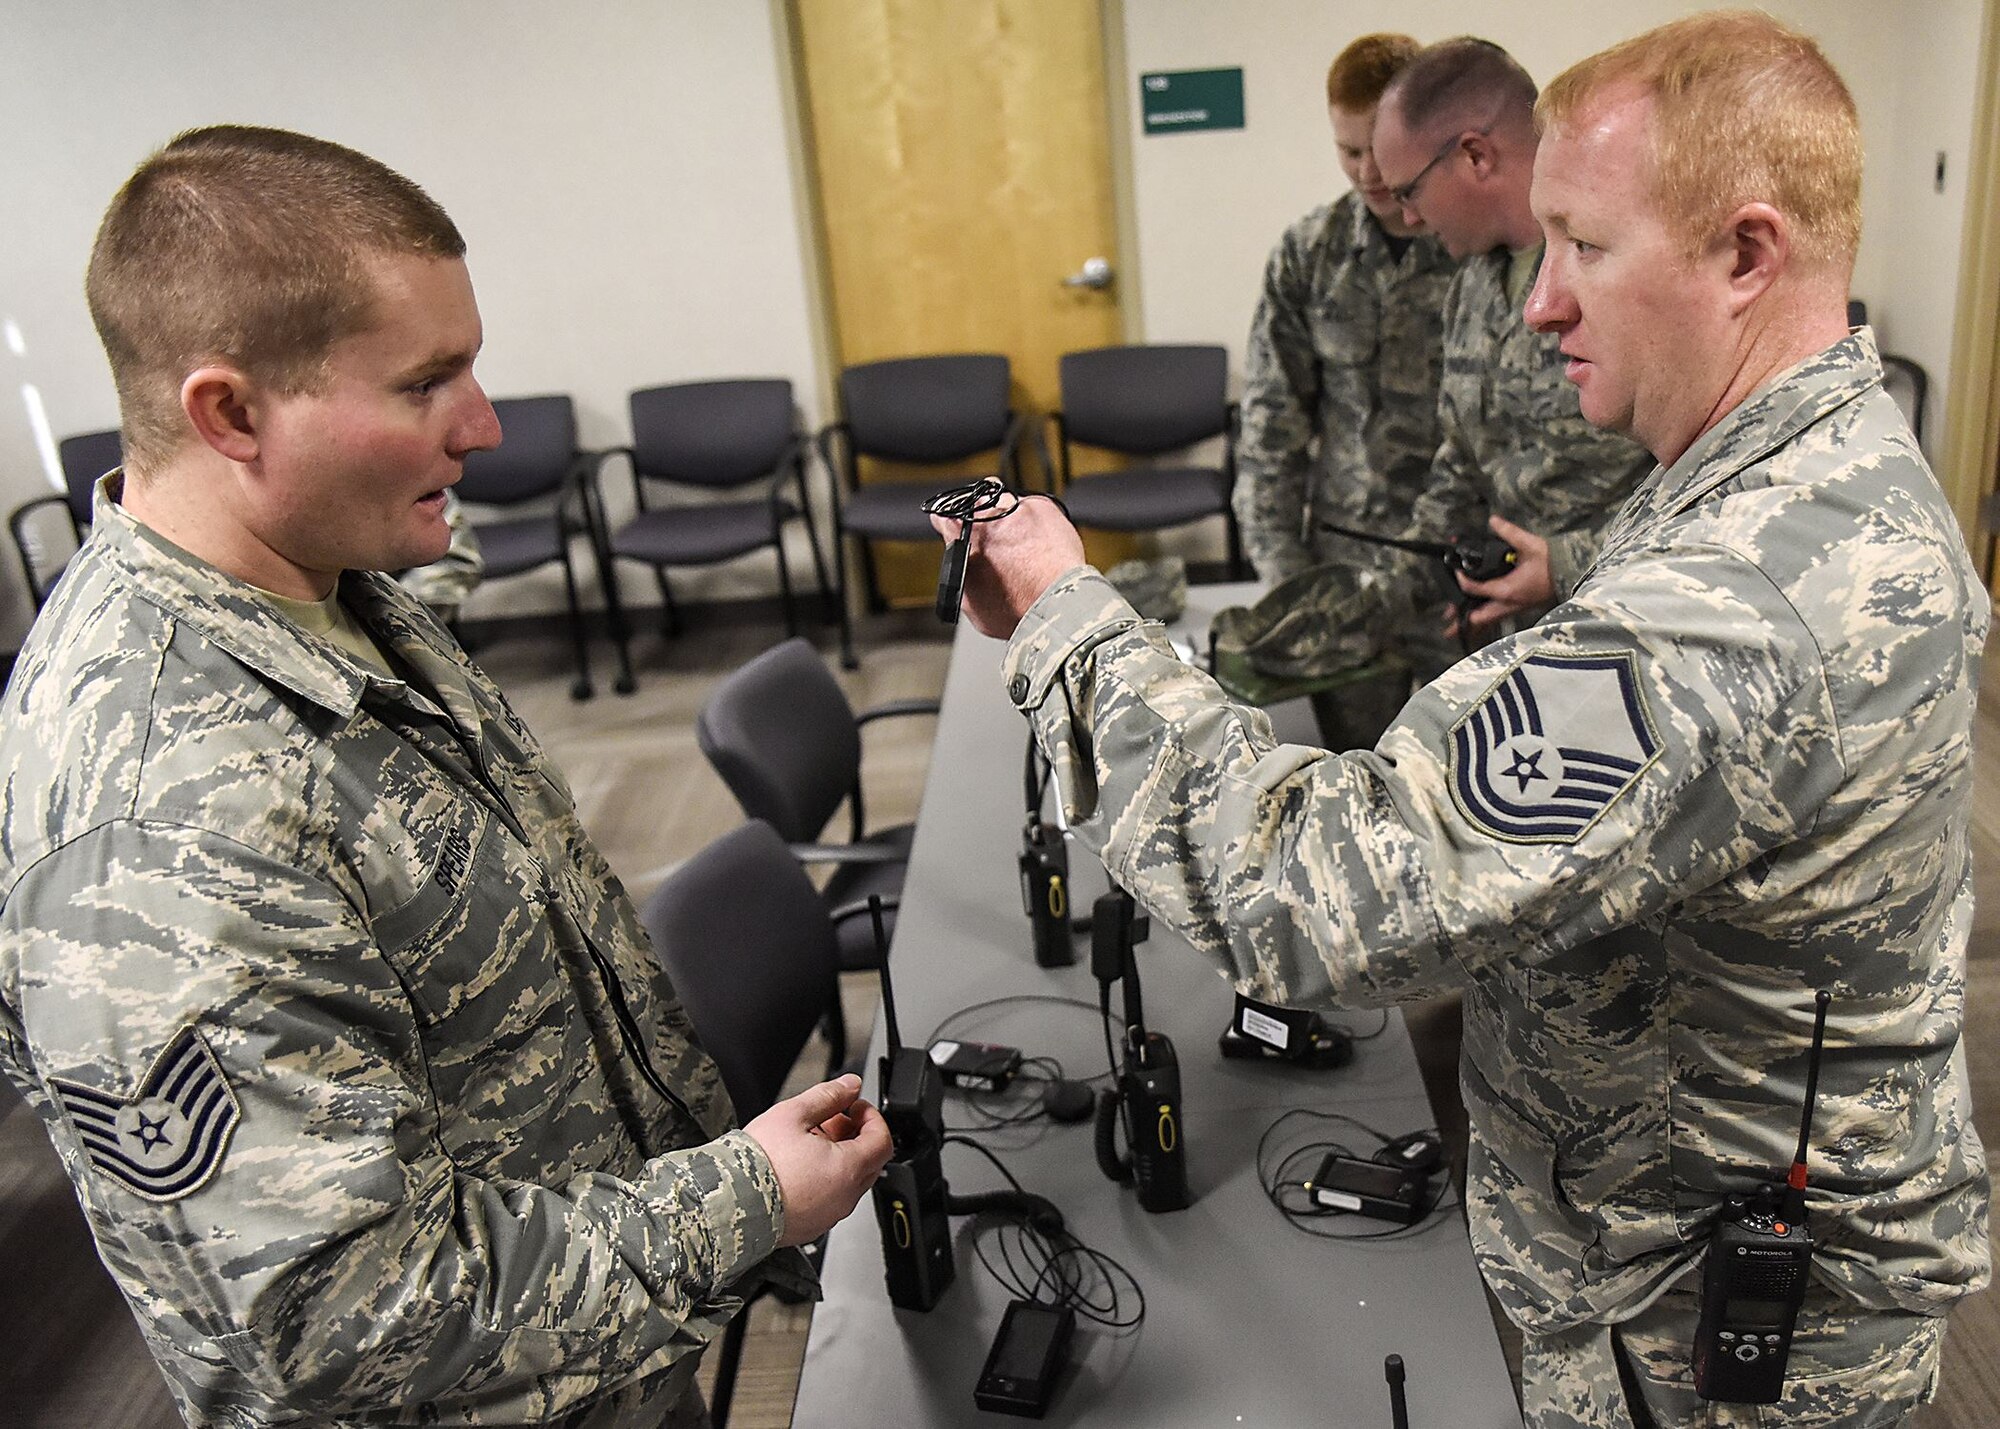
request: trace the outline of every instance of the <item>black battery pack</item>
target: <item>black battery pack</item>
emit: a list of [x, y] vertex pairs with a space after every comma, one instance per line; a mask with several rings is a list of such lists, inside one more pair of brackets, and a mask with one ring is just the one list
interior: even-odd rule
[[1314, 1204], [1325, 1209], [1349, 1212], [1406, 1225], [1413, 1224], [1423, 1211], [1427, 1176], [1406, 1167], [1329, 1153], [1305, 1187]]
[[928, 1053], [947, 1085], [958, 1089], [991, 1092], [1003, 1091], [1011, 1084], [1023, 1061], [1022, 1053], [1015, 1047], [979, 1042], [940, 1039], [929, 1046]]
[[973, 1394], [980, 1409], [1032, 1418], [1043, 1418], [1067, 1359], [1076, 1316], [1068, 1306], [1053, 1307], [1018, 1298], [1008, 1305]]

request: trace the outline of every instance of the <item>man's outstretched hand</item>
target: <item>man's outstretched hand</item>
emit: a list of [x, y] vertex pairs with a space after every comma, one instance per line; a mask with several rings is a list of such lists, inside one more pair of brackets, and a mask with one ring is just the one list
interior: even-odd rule
[[876, 1108], [860, 1098], [861, 1079], [851, 1074], [818, 1085], [774, 1105], [743, 1128], [764, 1150], [776, 1172], [785, 1209], [784, 1247], [810, 1243], [847, 1216], [873, 1184], [894, 1149], [886, 1123]]
[[[1081, 538], [1053, 500], [1019, 497], [1011, 514], [1001, 519], [974, 523], [961, 610], [981, 634], [1009, 640], [1025, 612], [1057, 578], [1086, 562]], [[958, 538], [960, 522], [932, 515], [931, 524], [947, 542]]]

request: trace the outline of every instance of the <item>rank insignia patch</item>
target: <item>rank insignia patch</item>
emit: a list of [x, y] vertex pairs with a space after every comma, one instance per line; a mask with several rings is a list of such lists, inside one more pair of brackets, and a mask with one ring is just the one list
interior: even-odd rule
[[175, 1036], [131, 1099], [52, 1077], [48, 1083], [80, 1136], [93, 1167], [145, 1199], [164, 1202], [178, 1199], [198, 1189], [216, 1170], [241, 1111], [217, 1061], [191, 1025]]
[[1575, 842], [1634, 782], [1660, 752], [1630, 652], [1601, 655], [1531, 654], [1520, 661], [1452, 729], [1450, 780], [1456, 802], [1476, 828], [1508, 842]]

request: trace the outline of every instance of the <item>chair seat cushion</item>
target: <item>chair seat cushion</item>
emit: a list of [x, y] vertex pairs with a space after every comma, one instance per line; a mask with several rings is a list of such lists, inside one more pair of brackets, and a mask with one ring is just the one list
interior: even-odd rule
[[506, 577], [561, 559], [556, 517], [550, 513], [535, 516], [475, 524], [473, 528], [484, 564], [484, 577], [489, 579]]
[[[863, 903], [870, 894], [878, 894], [888, 901], [900, 897], [906, 870], [906, 863], [837, 865], [823, 892], [830, 909], [837, 910], [852, 903]], [[871, 970], [880, 966], [870, 918], [864, 914], [843, 919], [835, 927], [839, 943], [839, 964], [842, 971]], [[871, 833], [863, 842], [895, 849], [906, 859], [915, 833], [914, 825], [905, 824]], [[885, 933], [894, 937], [894, 912], [885, 911]]]
[[1229, 503], [1228, 488], [1222, 473], [1212, 469], [1146, 469], [1076, 477], [1061, 494], [1076, 526], [1119, 531], [1142, 531], [1172, 527], [1227, 511]]
[[886, 482], [865, 484], [859, 491], [841, 493], [841, 524], [845, 530], [872, 538], [937, 543], [938, 537], [922, 507], [934, 494], [976, 479], [969, 476], [936, 482]]
[[[778, 524], [769, 501], [753, 500], [671, 506], [644, 511], [613, 535], [611, 543], [614, 554], [658, 566], [699, 565], [724, 561], [777, 542]], [[789, 502], [778, 503], [779, 520], [796, 516], [796, 508]]]

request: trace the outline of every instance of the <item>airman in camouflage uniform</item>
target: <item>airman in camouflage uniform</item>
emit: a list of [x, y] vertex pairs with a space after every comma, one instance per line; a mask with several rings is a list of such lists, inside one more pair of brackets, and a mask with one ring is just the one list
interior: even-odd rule
[[[1435, 542], [1477, 535], [1493, 516], [1548, 542], [1546, 571], [1554, 598], [1567, 594], [1590, 561], [1603, 530], [1653, 464], [1642, 445], [1584, 421], [1555, 336], [1533, 331], [1522, 318], [1523, 301], [1541, 261], [1541, 236], [1528, 200], [1537, 142], [1532, 121], [1535, 83], [1504, 51], [1484, 41], [1457, 40], [1430, 47], [1400, 73], [1384, 95], [1375, 135], [1377, 162], [1408, 220], [1428, 225], [1461, 264], [1445, 300], [1438, 448], [1411, 517], [1414, 535]], [[1434, 561], [1427, 570], [1410, 558], [1405, 564], [1419, 601], [1438, 579]], [[1474, 626], [1491, 623], [1484, 608], [1472, 612]]]
[[1322, 521], [1395, 536], [1405, 533], [1437, 447], [1437, 407], [1444, 296], [1455, 266], [1433, 237], [1412, 236], [1399, 258], [1358, 193], [1351, 193], [1294, 223], [1271, 254], [1247, 349], [1235, 505], [1247, 552], [1260, 578], [1274, 583], [1336, 558], [1373, 567], [1383, 564], [1380, 550], [1323, 531]]
[[1445, 541], [1482, 530], [1493, 514], [1548, 540], [1551, 578], [1558, 598], [1568, 593], [1589, 566], [1606, 527], [1654, 463], [1645, 449], [1625, 436], [1594, 427], [1581, 416], [1576, 388], [1566, 380], [1557, 337], [1532, 330], [1521, 317], [1527, 283], [1509, 285], [1510, 267], [1519, 266], [1530, 277], [1541, 261], [1539, 244], [1533, 255], [1518, 260], [1504, 248], [1469, 259], [1458, 269], [1444, 304], [1443, 377], [1439, 395], [1441, 440], [1425, 487], [1414, 501], [1411, 530], [1422, 539]]
[[[423, 607], [382, 571], [434, 560], [447, 546], [441, 499], [467, 453], [498, 441], [497, 421], [470, 371], [480, 332], [456, 228], [416, 186], [361, 155], [296, 134], [225, 126], [184, 135], [142, 167], [111, 206], [91, 262], [90, 298], [119, 380], [128, 466], [99, 483], [93, 530], [21, 652], [0, 721], [0, 1066], [45, 1121], [98, 1245], [193, 1426], [558, 1425], [566, 1429], [659, 1429], [707, 1423], [694, 1378], [699, 1353], [763, 1284], [813, 1292], [797, 1246], [852, 1208], [890, 1152], [888, 1136], [852, 1081], [825, 1084], [736, 1126], [732, 1105], [647, 943], [629, 898], [579, 823], [570, 791], [511, 708]], [[220, 339], [182, 331], [238, 300], [223, 280], [324, 282], [345, 260], [349, 275], [310, 304], [347, 317], [316, 342], [317, 382], [287, 387], [279, 353], [243, 338], [234, 314]], [[150, 273], [166, 260], [204, 304], [161, 308]]]
[[[1619, 516], [1571, 597], [1536, 625], [1483, 648], [1416, 695], [1375, 751], [1341, 755], [1275, 744], [1262, 713], [1233, 706], [1076, 558], [1082, 546], [1042, 502], [979, 530], [966, 592], [974, 625], [1010, 637], [1006, 683], [1051, 761], [1070, 826], [1110, 872], [1248, 995], [1278, 1003], [1371, 1006], [1464, 987], [1469, 1226], [1487, 1285], [1524, 1332], [1524, 1408], [1535, 1429], [1797, 1424], [1855, 1429], [1893, 1424], [1934, 1391], [1943, 1316], [1990, 1279], [1988, 1169], [1970, 1115], [1961, 1034], [1972, 891], [1968, 831], [1974, 703], [1989, 606], [1952, 514], [1882, 381], [1872, 334], [1838, 334], [1859, 223], [1859, 130], [1850, 96], [1814, 45], [1763, 16], [1741, 12], [1675, 22], [1581, 65], [1553, 85], [1534, 187], [1537, 218], [1559, 238], [1527, 309], [1577, 356], [1584, 411], [1640, 435], [1662, 461]], [[1816, 1250], [1778, 1405], [1769, 1409], [1701, 1400], [1689, 1372], [1701, 1254], [1726, 1199], [1773, 1183], [1793, 1156], [1818, 991], [1832, 996], [1805, 1195]], [[1699, 104], [1717, 95], [1752, 154], [1706, 151], [1725, 178], [1680, 186], [1694, 206], [1668, 209], [1647, 160], [1664, 129], [1695, 154], [1715, 128]], [[1812, 167], [1828, 203], [1811, 210], [1781, 180]], [[1772, 94], [1811, 120], [1767, 122]], [[1683, 327], [1650, 321], [1663, 304]]]

